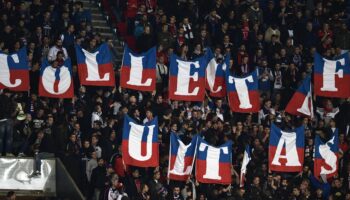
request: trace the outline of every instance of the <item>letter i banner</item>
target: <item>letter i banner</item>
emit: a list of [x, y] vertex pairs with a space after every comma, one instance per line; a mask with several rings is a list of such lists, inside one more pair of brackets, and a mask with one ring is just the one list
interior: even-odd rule
[[284, 131], [282, 130], [274, 124], [272, 124], [270, 133], [269, 154], [269, 168], [271, 171], [288, 172], [299, 172], [303, 169], [304, 155], [304, 127], [300, 126], [292, 131]]
[[185, 61], [180, 58], [174, 54], [172, 54], [170, 60], [170, 64], [169, 87], [169, 97], [171, 100], [188, 101], [203, 101], [205, 96], [205, 71], [207, 63], [207, 56], [203, 56], [194, 60], [190, 61]]
[[55, 98], [73, 98], [74, 94], [73, 85], [72, 74], [71, 63], [70, 59], [65, 59], [63, 66], [54, 66], [54, 67], [49, 64], [47, 59], [44, 59], [40, 71], [39, 92], [39, 96]]
[[257, 70], [244, 77], [239, 77], [231, 76], [227, 70], [226, 77], [226, 81], [228, 96], [229, 104], [232, 111], [235, 112], [243, 113], [258, 112], [260, 109], [260, 101], [259, 96], [258, 85]]
[[326, 177], [327, 179], [332, 177], [337, 174], [338, 166], [338, 159], [339, 147], [338, 142], [339, 144], [338, 133], [338, 129], [333, 130], [335, 131], [332, 130], [332, 138], [327, 141], [323, 142], [319, 136], [320, 135], [316, 135], [315, 141], [314, 168], [314, 173], [316, 177]]
[[123, 130], [122, 149], [123, 157], [125, 164], [134, 166], [143, 167], [155, 167], [159, 165], [158, 132], [158, 121], [156, 116], [152, 121], [145, 124], [146, 125], [141, 125], [137, 124], [134, 120], [127, 115], [125, 115], [124, 119]]
[[28, 68], [29, 70], [27, 59], [27, 54], [26, 47], [22, 47], [20, 50], [15, 53], [8, 55], [9, 54], [0, 53], [0, 89], [8, 88], [9, 89], [13, 91], [28, 91], [29, 89], [29, 73]]
[[350, 68], [349, 53], [343, 54], [334, 60], [330, 60], [323, 57], [317, 53], [315, 53], [314, 64], [314, 87], [315, 94], [319, 96], [334, 97], [345, 98], [350, 97]]
[[102, 43], [94, 52], [90, 52], [77, 45], [75, 45], [76, 54], [77, 58], [78, 70], [80, 82], [82, 85], [103, 86], [115, 86], [115, 76], [112, 61], [111, 54], [107, 43]]
[[232, 153], [232, 141], [229, 141], [219, 147], [215, 147], [210, 145], [203, 139], [199, 137], [198, 140], [197, 150], [196, 171], [196, 178], [200, 183], [204, 183], [221, 184], [226, 185], [231, 184], [232, 180], [231, 175]]
[[141, 91], [154, 91], [156, 88], [156, 47], [151, 48], [146, 52], [139, 54], [133, 52], [129, 49], [127, 45], [125, 45], [124, 53], [122, 62], [120, 82], [121, 87]]
[[170, 137], [169, 164], [168, 174], [168, 178], [172, 180], [185, 181], [191, 176], [196, 154], [198, 137], [197, 135], [194, 136], [189, 144], [185, 145], [181, 140], [178, 135], [174, 134], [176, 133], [171, 133]]

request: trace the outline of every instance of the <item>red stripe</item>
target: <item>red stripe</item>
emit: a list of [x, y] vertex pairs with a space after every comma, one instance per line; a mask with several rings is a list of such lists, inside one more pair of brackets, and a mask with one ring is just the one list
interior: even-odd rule
[[173, 100], [186, 101], [203, 101], [205, 96], [205, 78], [203, 77], [199, 77], [198, 81], [194, 81], [191, 77], [189, 84], [189, 86], [188, 90], [190, 94], [196, 87], [199, 87], [199, 90], [197, 95], [193, 96], [175, 95], [175, 91], [177, 90], [177, 76], [170, 76], [169, 79], [169, 98]]
[[45, 88], [44, 88], [42, 83], [42, 79], [40, 76], [39, 85], [39, 96], [45, 97], [56, 98], [73, 98], [74, 96], [73, 84], [73, 80], [72, 79], [71, 84], [68, 90], [63, 94], [58, 95], [52, 94], [45, 90]]
[[80, 63], [79, 65], [78, 63], [78, 71], [80, 83], [83, 85], [102, 86], [109, 86], [114, 87], [115, 85], [115, 75], [114, 71], [113, 66], [111, 63], [101, 64], [99, 64], [99, 74], [100, 78], [104, 78], [103, 77], [106, 73], [110, 73], [109, 80], [105, 81], [90, 81], [86, 80], [88, 76], [87, 67], [88, 66], [84, 63]]
[[[281, 159], [280, 157], [279, 163], [280, 161], [281, 165], [272, 165], [272, 161], [276, 153], [277, 146], [269, 146], [269, 168], [271, 171], [290, 172], [299, 172], [302, 170], [304, 161], [304, 148], [297, 148], [297, 150], [299, 161], [301, 164], [301, 166], [285, 166], [285, 164], [287, 160], [283, 158]], [[281, 155], [286, 155], [286, 149], [284, 148], [282, 148]]]
[[231, 109], [233, 112], [246, 113], [255, 112], [259, 112], [260, 108], [260, 96], [258, 91], [249, 91], [249, 95], [250, 103], [252, 104], [252, 108], [248, 109], [243, 109], [239, 108], [240, 103], [237, 92], [230, 92], [228, 93], [229, 101], [229, 105]]
[[[159, 164], [159, 144], [157, 143], [152, 143], [152, 155], [150, 159], [145, 161], [140, 161], [135, 159], [130, 156], [129, 151], [130, 150], [131, 151], [134, 149], [129, 149], [128, 142], [128, 140], [123, 140], [122, 143], [122, 149], [123, 157], [125, 164], [134, 166], [145, 167], [157, 167]], [[141, 155], [146, 155], [146, 152], [141, 150]], [[146, 142], [142, 142], [141, 146], [146, 146]], [[140, 148], [145, 150], [145, 147], [142, 147]]]
[[335, 80], [336, 86], [338, 89], [338, 91], [334, 92], [321, 91], [321, 90], [323, 83], [323, 78], [322, 74], [319, 74], [315, 73], [314, 78], [314, 84], [315, 94], [319, 96], [336, 97], [345, 98], [350, 97], [350, 75], [346, 74], [344, 74], [343, 78], [339, 78], [338, 76], [335, 76]]
[[231, 184], [232, 180], [231, 175], [231, 163], [219, 163], [220, 167], [219, 168], [219, 175], [221, 176], [221, 180], [208, 179], [204, 178], [203, 177], [206, 171], [206, 161], [197, 159], [196, 164], [196, 178], [199, 182], [204, 183], [220, 184], [224, 184], [226, 185]]
[[[28, 91], [30, 87], [29, 80], [29, 72], [26, 68], [26, 70], [10, 70], [10, 81], [12, 84], [16, 82], [15, 81], [16, 79], [20, 79], [22, 81], [20, 85], [16, 87], [13, 87], [9, 88], [10, 90], [15, 91]], [[0, 82], [0, 89], [2, 89], [7, 88], [7, 87]]]
[[145, 83], [147, 79], [152, 79], [152, 82], [150, 86], [139, 86], [131, 85], [127, 84], [130, 78], [130, 67], [126, 66], [122, 66], [120, 76], [120, 83], [121, 87], [135, 90], [144, 91], [154, 91], [156, 88], [156, 70], [154, 69], [143, 69], [142, 78], [141, 83]]

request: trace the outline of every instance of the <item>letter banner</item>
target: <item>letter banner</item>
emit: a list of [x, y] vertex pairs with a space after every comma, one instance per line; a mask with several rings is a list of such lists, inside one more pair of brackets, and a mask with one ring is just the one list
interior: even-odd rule
[[215, 57], [214, 57], [212, 52], [210, 48], [208, 48], [207, 52], [208, 60], [208, 64], [206, 68], [206, 87], [210, 92], [210, 96], [215, 97], [219, 97], [221, 98], [226, 96], [225, 71], [230, 65], [230, 58], [229, 56], [225, 56], [225, 60], [220, 63], [217, 62]]
[[323, 57], [317, 53], [315, 53], [314, 64], [314, 80], [315, 94], [319, 96], [334, 97], [345, 98], [350, 97], [350, 69], [349, 54], [347, 53], [340, 56], [335, 60], [329, 60]]
[[307, 76], [304, 80], [302, 84], [294, 94], [293, 96], [286, 107], [285, 111], [293, 115], [294, 115], [301, 116], [299, 115], [307, 116], [313, 118], [313, 104], [311, 88], [311, 77]]
[[335, 129], [330, 140], [323, 142], [319, 136], [320, 135], [316, 135], [315, 142], [315, 152], [314, 157], [315, 155], [314, 164], [314, 173], [316, 177], [320, 177], [325, 176], [327, 179], [332, 177], [337, 174], [338, 166], [338, 157], [339, 149], [338, 142], [339, 144], [338, 133], [338, 129]]
[[229, 141], [219, 147], [215, 147], [210, 145], [203, 139], [199, 137], [198, 140], [197, 150], [196, 171], [196, 178], [198, 182], [205, 183], [222, 184], [226, 185], [231, 184], [231, 174], [232, 152], [232, 141]]
[[121, 87], [135, 90], [144, 91], [154, 91], [156, 88], [156, 48], [154, 47], [150, 49], [146, 52], [139, 54], [134, 53], [126, 46], [125, 46], [122, 66], [121, 71], [120, 83]]
[[29, 73], [28, 69], [29, 69], [27, 61], [27, 54], [26, 47], [22, 47], [19, 51], [10, 55], [4, 54], [5, 53], [0, 53], [0, 89], [8, 88], [9, 89], [13, 91], [28, 91], [29, 89]]
[[39, 96], [55, 98], [73, 98], [74, 94], [72, 75], [71, 62], [70, 58], [65, 60], [63, 65], [59, 66], [53, 67], [49, 64], [47, 59], [44, 59], [40, 71], [39, 92]]
[[123, 130], [122, 149], [123, 157], [125, 164], [134, 166], [143, 167], [155, 167], [159, 165], [159, 160], [158, 137], [158, 121], [157, 116], [151, 121], [143, 125], [136, 124], [134, 120], [127, 115], [125, 115], [124, 119]]
[[243, 187], [245, 182], [245, 177], [247, 169], [247, 167], [251, 159], [251, 150], [249, 145], [246, 145], [246, 147], [244, 153], [241, 169], [240, 176], [240, 187]]
[[298, 172], [302, 170], [304, 159], [304, 127], [302, 126], [292, 131], [283, 131], [273, 123], [271, 126], [270, 138], [269, 151], [269, 168], [271, 171], [288, 172]]
[[80, 83], [83, 85], [102, 86], [115, 86], [115, 76], [112, 61], [111, 54], [107, 43], [102, 43], [94, 52], [90, 52], [77, 45], [75, 45], [76, 54], [77, 58], [78, 70]]
[[244, 77], [236, 77], [232, 76], [227, 73], [227, 88], [229, 104], [232, 111], [235, 112], [243, 113], [258, 112], [260, 109], [260, 99], [258, 89], [258, 85], [257, 70]]
[[173, 100], [188, 101], [203, 101], [205, 96], [205, 69], [207, 65], [207, 56], [203, 56], [192, 61], [185, 61], [180, 58], [174, 54], [172, 54], [170, 60], [170, 65], [169, 88], [169, 98]]
[[192, 172], [193, 167], [196, 154], [196, 150], [198, 137], [197, 135], [193, 137], [190, 143], [186, 145], [182, 142], [178, 135], [174, 134], [176, 133], [171, 133], [170, 140], [169, 166], [168, 173], [168, 178], [172, 180], [185, 181], [189, 178]]

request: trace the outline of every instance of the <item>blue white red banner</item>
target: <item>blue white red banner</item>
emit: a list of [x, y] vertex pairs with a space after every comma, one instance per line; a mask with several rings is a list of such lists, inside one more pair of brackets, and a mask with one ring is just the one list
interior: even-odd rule
[[226, 95], [225, 72], [228, 67], [229, 69], [230, 63], [230, 58], [229, 56], [225, 56], [225, 60], [220, 63], [217, 62], [215, 57], [214, 57], [212, 52], [209, 47], [206, 53], [208, 60], [208, 64], [206, 68], [206, 89], [209, 90], [209, 95], [213, 97], [225, 97]]

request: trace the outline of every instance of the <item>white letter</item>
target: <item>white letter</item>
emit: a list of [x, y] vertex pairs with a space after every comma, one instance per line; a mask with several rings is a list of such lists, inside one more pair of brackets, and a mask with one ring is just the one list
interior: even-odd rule
[[131, 157], [137, 160], [141, 161], [145, 161], [151, 158], [152, 154], [152, 141], [154, 130], [155, 125], [152, 125], [148, 126], [149, 130], [147, 137], [146, 147], [146, 151], [147, 151], [145, 156], [142, 156], [141, 151], [142, 137], [145, 126], [139, 125], [132, 122], [129, 122], [130, 127], [131, 125], [130, 132], [128, 146], [129, 153]]
[[91, 53], [83, 49], [81, 50], [84, 52], [86, 59], [87, 71], [87, 75], [88, 75], [86, 79], [88, 81], [105, 81], [109, 80], [110, 73], [105, 73], [103, 78], [101, 80], [99, 73], [98, 65], [97, 60], [97, 54], [100, 52]]
[[[280, 158], [284, 158], [287, 160], [286, 165], [287, 166], [301, 166], [301, 164], [299, 161], [299, 157], [297, 152], [296, 141], [296, 133], [294, 132], [287, 132], [281, 131], [282, 134], [277, 147], [276, 152], [273, 159], [272, 164], [275, 165], [281, 165], [281, 163], [279, 161]], [[282, 149], [285, 143], [286, 154], [285, 156], [281, 155], [281, 153]]]
[[186, 146], [181, 140], [178, 140], [179, 144], [179, 146], [176, 157], [174, 165], [174, 167], [170, 172], [170, 173], [178, 175], [187, 175], [191, 174], [192, 169], [192, 165], [187, 167], [185, 170], [185, 155], [187, 151], [187, 149], [193, 144], [191, 143]]
[[229, 83], [233, 83], [234, 80], [235, 84], [236, 90], [240, 103], [239, 108], [243, 109], [247, 109], [252, 108], [252, 104], [250, 102], [248, 87], [247, 88], [246, 80], [251, 83], [254, 82], [253, 76], [251, 75], [244, 78], [237, 78], [230, 76], [229, 77]]
[[328, 144], [334, 144], [334, 141], [335, 137], [333, 136], [334, 137], [325, 144], [319, 146], [319, 152], [321, 156], [325, 161], [325, 163], [331, 167], [333, 168], [330, 170], [325, 169], [322, 165], [320, 174], [325, 174], [325, 175], [334, 173], [336, 171], [337, 167], [337, 156], [331, 150]]
[[335, 75], [338, 75], [339, 78], [343, 78], [343, 70], [341, 69], [338, 70], [338, 73], [336, 70], [337, 62], [340, 62], [341, 66], [345, 64], [345, 60], [343, 57], [342, 59], [333, 61], [334, 60], [328, 60], [324, 58], [323, 57], [324, 62], [323, 77], [323, 85], [321, 89], [319, 90], [324, 91], [338, 91], [338, 88], [334, 87], [336, 86], [335, 81]]
[[[218, 86], [217, 90], [214, 90], [215, 80], [216, 76], [216, 72], [218, 67], [217, 61], [216, 63], [215, 58], [213, 58], [208, 64], [207, 68], [206, 69], [206, 78], [211, 91], [214, 93], [220, 92], [222, 90], [222, 86]], [[223, 66], [224, 64], [223, 68], [227, 66], [226, 65], [224, 62]]]
[[143, 67], [142, 60], [144, 57], [145, 56], [136, 57], [129, 53], [131, 59], [130, 74], [129, 81], [126, 83], [130, 85], [143, 86], [149, 86], [152, 84], [152, 80], [151, 78], [147, 79], [145, 83], [142, 83], [142, 75]]
[[60, 67], [60, 72], [59, 76], [60, 78], [58, 86], [58, 90], [56, 93], [54, 90], [54, 85], [56, 78], [55, 74], [58, 69], [52, 68], [52, 66], [47, 66], [42, 75], [42, 82], [43, 86], [47, 92], [57, 95], [65, 93], [69, 88], [71, 84], [71, 76], [69, 71], [67, 67], [64, 66]]
[[[22, 82], [22, 80], [20, 79], [16, 79], [14, 84], [11, 84], [10, 79], [10, 72], [9, 68], [8, 61], [7, 62], [8, 56], [5, 54], [0, 54], [0, 81], [4, 86], [9, 87], [15, 87], [19, 86]], [[19, 60], [17, 54], [15, 54], [11, 56], [13, 59], [15, 63], [19, 63]]]
[[193, 62], [187, 61], [176, 60], [178, 64], [178, 70], [177, 83], [177, 87], [175, 93], [175, 95], [182, 95], [193, 96], [197, 95], [199, 91], [199, 87], [194, 88], [193, 92], [189, 93], [189, 83], [191, 78], [195, 79], [194, 80], [194, 81], [198, 81], [198, 72], [196, 72], [192, 75], [190, 75], [190, 72], [192, 65], [196, 68], [200, 68], [199, 62], [197, 61]]
[[210, 179], [221, 180], [221, 176], [219, 174], [219, 168], [220, 150], [221, 152], [221, 149], [224, 154], [228, 154], [229, 153], [227, 147], [216, 148], [208, 145], [204, 143], [201, 143], [199, 147], [199, 151], [205, 151], [205, 149], [207, 149], [206, 168], [206, 172], [203, 177], [203, 178]]

